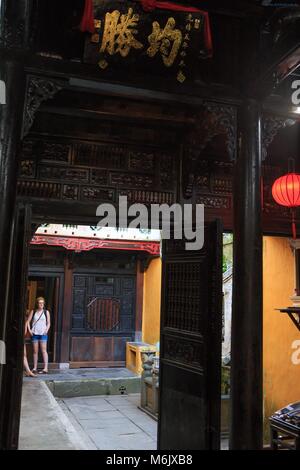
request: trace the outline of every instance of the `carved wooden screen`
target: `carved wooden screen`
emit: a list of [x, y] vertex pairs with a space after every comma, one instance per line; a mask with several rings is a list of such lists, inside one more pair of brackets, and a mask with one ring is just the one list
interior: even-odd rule
[[73, 289], [72, 331], [80, 330], [90, 334], [97, 332], [103, 333], [118, 334], [123, 331], [130, 334], [134, 332], [135, 322], [135, 276], [109, 275], [96, 275], [92, 274], [74, 274]]
[[95, 297], [87, 304], [87, 324], [90, 329], [94, 331], [104, 331], [108, 332], [117, 331], [120, 329], [120, 300], [112, 299], [107, 299]]
[[[137, 127], [128, 126], [124, 123], [113, 125], [99, 122], [97, 130], [97, 142], [87, 142], [78, 140], [70, 142], [70, 139], [60, 137], [48, 139], [40, 138], [29, 138], [24, 140], [21, 157], [20, 172], [18, 183], [18, 194], [21, 198], [54, 200], [69, 203], [73, 201], [87, 204], [118, 201], [118, 196], [127, 195], [129, 202], [169, 204], [175, 202], [176, 181], [175, 166], [175, 160], [172, 155], [177, 153], [171, 143], [174, 138], [171, 134], [151, 129], [143, 132]], [[140, 139], [144, 144], [108, 143], [102, 142], [109, 135], [111, 139], [123, 132], [119, 139]], [[159, 143], [162, 137], [169, 142], [167, 151], [163, 142], [160, 146], [164, 149], [154, 147], [154, 141]], [[145, 141], [151, 138], [151, 145]], [[66, 120], [60, 124], [64, 128]], [[103, 130], [99, 129], [102, 124]]]
[[184, 241], [178, 240], [163, 241], [163, 272], [161, 326], [160, 396], [159, 435], [159, 448], [166, 450], [179, 450], [218, 449], [220, 444], [220, 403], [222, 314], [222, 233], [219, 222], [214, 222], [205, 228], [205, 244], [201, 251], [185, 251]]

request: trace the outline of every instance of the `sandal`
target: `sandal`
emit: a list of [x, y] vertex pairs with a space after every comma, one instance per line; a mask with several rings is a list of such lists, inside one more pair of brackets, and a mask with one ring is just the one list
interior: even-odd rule
[[38, 374], [38, 373], [37, 369], [32, 369], [31, 371], [34, 375]]
[[42, 370], [44, 371], [40, 371], [39, 374], [43, 374], [47, 375], [48, 373], [48, 371]]

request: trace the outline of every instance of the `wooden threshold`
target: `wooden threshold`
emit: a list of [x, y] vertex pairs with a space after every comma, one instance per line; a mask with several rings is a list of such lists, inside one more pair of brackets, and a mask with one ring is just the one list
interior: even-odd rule
[[87, 362], [70, 362], [70, 369], [85, 368], [95, 368], [116, 367], [125, 367], [126, 364], [125, 361], [103, 361], [97, 362], [99, 361], [91, 361]]

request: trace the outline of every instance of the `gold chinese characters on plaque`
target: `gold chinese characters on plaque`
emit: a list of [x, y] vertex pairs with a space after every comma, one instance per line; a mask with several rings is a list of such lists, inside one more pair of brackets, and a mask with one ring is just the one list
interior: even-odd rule
[[178, 83], [184, 83], [188, 77], [192, 78], [194, 73], [195, 65], [200, 56], [200, 52], [205, 48], [203, 31], [204, 20], [200, 13], [193, 13], [162, 10], [156, 10], [152, 12], [144, 12], [138, 3], [116, 1], [108, 2], [103, 1], [96, 11], [95, 33], [88, 38], [86, 45], [84, 58], [85, 62], [97, 64], [102, 71], [121, 72], [140, 76], [144, 73], [149, 76], [153, 75], [176, 79]]

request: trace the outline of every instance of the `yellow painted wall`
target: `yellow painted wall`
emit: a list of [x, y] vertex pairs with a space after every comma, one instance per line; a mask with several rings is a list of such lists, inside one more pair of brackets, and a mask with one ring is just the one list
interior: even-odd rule
[[[294, 256], [287, 238], [273, 237], [263, 237], [263, 287], [264, 291], [263, 298], [263, 327], [264, 331], [263, 346], [265, 418], [269, 416], [276, 410], [292, 402], [300, 401], [300, 343], [298, 343], [298, 353], [292, 346], [295, 341], [300, 341], [300, 333], [287, 316], [274, 309], [291, 305], [290, 297], [293, 295], [295, 286], [294, 275]], [[142, 341], [152, 344], [156, 344], [160, 336], [161, 267], [161, 259], [153, 259], [144, 276], [143, 320], [142, 333]], [[293, 364], [292, 359], [293, 354], [297, 356], [299, 364]]]
[[156, 344], [160, 338], [160, 312], [161, 290], [161, 272], [162, 264], [160, 258], [154, 258], [151, 262], [144, 275], [144, 286], [143, 309], [142, 338], [144, 342], [151, 344]]
[[[274, 411], [281, 408], [291, 402], [300, 401], [300, 365], [293, 364], [292, 355], [296, 350], [292, 348], [293, 341], [300, 341], [300, 333], [286, 314], [282, 314], [274, 309], [288, 306], [292, 304], [290, 298], [293, 294], [295, 286], [294, 275], [294, 257], [287, 238], [273, 237], [264, 237], [263, 243], [264, 263], [263, 285], [264, 293], [263, 297], [264, 313], [263, 327], [264, 331], [264, 383], [265, 417], [269, 417]], [[300, 359], [300, 353], [297, 358]]]

